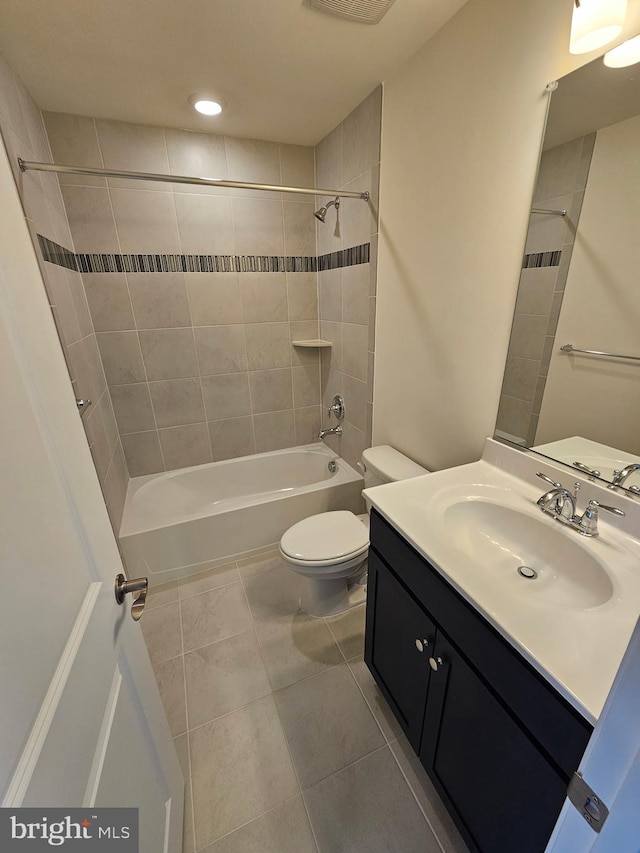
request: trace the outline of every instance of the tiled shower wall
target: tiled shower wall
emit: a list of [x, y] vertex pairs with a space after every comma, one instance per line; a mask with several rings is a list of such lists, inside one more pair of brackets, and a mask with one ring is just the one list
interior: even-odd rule
[[[315, 272], [91, 272], [82, 274], [130, 477], [315, 441], [320, 424], [320, 376], [318, 351], [292, 348], [292, 340], [314, 338], [318, 335], [317, 280]], [[234, 189], [61, 175], [62, 192], [77, 253], [124, 255], [315, 256], [314, 197]], [[55, 162], [124, 170], [225, 178], [273, 184], [314, 186], [314, 148], [218, 136], [47, 112], [45, 121]]]
[[26, 218], [34, 240], [48, 299], [50, 303], [76, 398], [92, 399], [93, 403], [83, 416], [83, 423], [114, 530], [119, 528], [128, 480], [126, 466], [81, 279], [77, 272], [43, 261], [35, 239], [37, 233], [72, 250], [73, 244], [56, 175], [33, 172], [21, 173], [17, 165], [17, 158], [40, 161], [52, 161], [41, 114], [20, 79], [14, 75], [0, 55], [0, 128], [13, 170]]
[[[347, 412], [343, 438], [333, 440], [334, 448], [354, 465], [370, 441], [380, 109], [380, 89], [370, 96], [315, 149], [57, 114], [42, 116], [21, 83], [3, 63], [0, 82], [0, 120], [10, 157], [130, 170], [225, 177], [244, 181], [371, 190], [371, 203], [343, 199], [337, 224], [332, 207], [316, 238], [314, 209], [327, 198], [174, 184], [150, 184], [123, 180], [14, 171], [32, 235], [38, 234], [76, 255], [89, 254], [92, 270], [112, 268], [125, 256], [159, 255], [160, 259], [182, 255], [249, 256], [273, 271], [82, 272], [39, 259], [76, 397], [94, 400], [83, 421], [114, 528], [119, 528], [128, 477], [314, 441], [321, 423], [321, 405], [339, 392], [346, 396]], [[318, 350], [292, 347], [292, 340], [318, 338], [318, 274], [299, 270], [313, 268], [317, 256], [371, 243], [371, 261], [319, 273], [323, 309], [322, 334], [334, 343], [332, 351], [323, 350], [322, 371]], [[286, 271], [272, 262], [288, 258]]]
[[334, 347], [322, 351], [321, 364], [323, 408], [323, 426], [336, 426], [337, 420], [327, 417], [327, 409], [335, 393], [344, 395], [346, 413], [343, 436], [326, 440], [352, 466], [359, 461], [362, 451], [371, 444], [373, 404], [373, 387], [377, 261], [378, 200], [382, 92], [382, 87], [378, 87], [316, 146], [316, 186], [370, 192], [370, 201], [343, 200], [337, 214], [334, 207], [329, 208], [325, 223], [316, 223], [318, 254], [371, 242], [370, 263], [319, 272], [320, 332], [322, 338], [332, 341]]
[[547, 150], [542, 155], [534, 198], [535, 208], [569, 211], [565, 217], [547, 214], [532, 214], [529, 227], [497, 420], [496, 433], [519, 443], [531, 446], [534, 442], [552, 350], [593, 151], [596, 135], [592, 133]]

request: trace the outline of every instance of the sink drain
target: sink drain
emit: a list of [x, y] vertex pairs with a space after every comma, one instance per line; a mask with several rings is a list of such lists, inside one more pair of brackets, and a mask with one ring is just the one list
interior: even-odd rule
[[530, 567], [525, 565], [521, 565], [517, 570], [522, 577], [526, 579], [534, 579], [538, 577], [537, 571]]

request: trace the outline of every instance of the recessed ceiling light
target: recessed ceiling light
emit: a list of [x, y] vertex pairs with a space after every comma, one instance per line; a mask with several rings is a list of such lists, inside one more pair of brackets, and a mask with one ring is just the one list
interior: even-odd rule
[[221, 105], [215, 101], [202, 99], [204, 100], [199, 100], [194, 103], [194, 108], [199, 112], [205, 115], [212, 116], [221, 113], [222, 109]]
[[222, 110], [222, 105], [218, 102], [199, 94], [189, 97], [189, 102], [194, 109], [204, 115], [211, 116], [220, 114]]

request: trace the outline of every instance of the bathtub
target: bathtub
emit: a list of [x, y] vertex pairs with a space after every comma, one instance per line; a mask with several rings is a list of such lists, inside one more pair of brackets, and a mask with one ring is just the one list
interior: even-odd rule
[[[119, 537], [121, 549], [130, 576], [147, 575], [151, 583], [160, 583], [197, 573], [203, 566], [246, 557], [276, 546], [285, 530], [294, 523], [312, 514], [331, 510], [346, 509], [361, 513], [363, 478], [323, 444], [303, 446], [134, 478], [129, 483]], [[332, 459], [338, 466], [334, 473], [328, 469]]]

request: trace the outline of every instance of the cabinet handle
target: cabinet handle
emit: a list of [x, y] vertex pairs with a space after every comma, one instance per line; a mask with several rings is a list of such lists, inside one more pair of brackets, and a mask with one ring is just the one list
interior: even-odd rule
[[416, 639], [415, 641], [415, 645], [418, 651], [422, 653], [424, 649], [428, 647], [429, 643], [427, 639]]
[[429, 664], [431, 668], [434, 672], [438, 671], [439, 667], [443, 665], [443, 659], [440, 657], [436, 658], [430, 657], [429, 660]]

